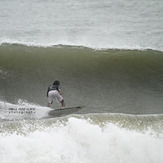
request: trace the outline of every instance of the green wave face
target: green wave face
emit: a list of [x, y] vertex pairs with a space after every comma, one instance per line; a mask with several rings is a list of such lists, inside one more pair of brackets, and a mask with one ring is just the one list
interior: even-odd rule
[[[117, 49], [95, 50], [82, 47], [63, 46], [45, 47], [33, 47], [16, 44], [14, 45], [5, 44], [0, 46], [0, 91], [1, 89], [0, 97], [2, 101], [7, 101], [15, 104], [20, 99], [26, 100], [30, 102], [45, 106], [47, 105], [46, 91], [48, 86], [56, 79], [60, 80], [63, 94], [67, 105], [71, 106], [74, 105], [85, 105], [86, 107], [84, 113], [99, 112], [112, 112], [138, 114], [150, 114], [152, 113], [159, 114], [163, 113], [162, 107], [163, 105], [162, 99], [163, 93], [163, 52], [150, 50], [139, 51], [137, 50], [121, 50]], [[59, 106], [56, 102], [54, 102], [53, 107]]]

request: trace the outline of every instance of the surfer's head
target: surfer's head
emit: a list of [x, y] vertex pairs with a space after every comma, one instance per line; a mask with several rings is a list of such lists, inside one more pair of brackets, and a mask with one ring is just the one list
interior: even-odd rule
[[53, 85], [60, 85], [60, 81], [57, 80], [53, 82]]

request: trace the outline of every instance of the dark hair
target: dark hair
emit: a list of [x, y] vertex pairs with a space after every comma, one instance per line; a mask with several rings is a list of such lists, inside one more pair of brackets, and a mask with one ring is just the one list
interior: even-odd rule
[[57, 80], [53, 82], [53, 85], [60, 85], [60, 81]]

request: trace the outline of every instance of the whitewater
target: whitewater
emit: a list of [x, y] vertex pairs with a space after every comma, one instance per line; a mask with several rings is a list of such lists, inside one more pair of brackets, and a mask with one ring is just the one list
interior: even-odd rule
[[[162, 152], [163, 146], [162, 135], [158, 134], [158, 135], [150, 128], [144, 129], [139, 131], [123, 127], [122, 122], [120, 127], [120, 125], [116, 124], [113, 120], [111, 124], [108, 119], [104, 121], [102, 120], [97, 121], [97, 118], [107, 118], [107, 115], [99, 116], [101, 115], [90, 115], [84, 116], [74, 116], [57, 119], [51, 119], [44, 121], [19, 121], [13, 123], [9, 122], [5, 124], [1, 123], [1, 128], [3, 125], [3, 133], [1, 129], [0, 138], [0, 157], [2, 163], [9, 162], [7, 163], [18, 162], [48, 162], [46, 163], [55, 162], [84, 162], [88, 163], [111, 162], [145, 162], [143, 163], [153, 162], [162, 163]], [[10, 128], [12, 125], [12, 131]], [[121, 116], [125, 119], [125, 117]]]

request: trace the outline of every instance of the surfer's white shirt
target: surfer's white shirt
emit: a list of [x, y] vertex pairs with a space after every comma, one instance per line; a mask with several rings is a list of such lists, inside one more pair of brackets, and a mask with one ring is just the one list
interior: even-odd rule
[[54, 98], [60, 102], [64, 99], [63, 98], [59, 93], [57, 90], [51, 90], [53, 91], [49, 91], [48, 94], [48, 103], [52, 104], [51, 103], [53, 102]]

